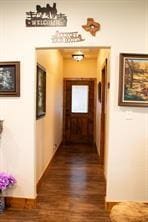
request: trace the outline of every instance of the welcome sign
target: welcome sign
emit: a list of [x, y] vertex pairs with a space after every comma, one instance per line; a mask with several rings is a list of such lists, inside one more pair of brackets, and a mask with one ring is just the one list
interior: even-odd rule
[[65, 14], [59, 13], [58, 15], [57, 6], [56, 8], [56, 3], [53, 3], [53, 5], [48, 4], [47, 3], [45, 7], [39, 6], [41, 5], [36, 5], [36, 11], [33, 12], [33, 11], [26, 12], [26, 26], [29, 27], [60, 27], [67, 26], [67, 16]]

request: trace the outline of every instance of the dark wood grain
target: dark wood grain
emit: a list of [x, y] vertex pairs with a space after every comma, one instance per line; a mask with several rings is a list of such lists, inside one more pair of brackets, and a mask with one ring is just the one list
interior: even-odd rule
[[36, 208], [36, 199], [21, 198], [7, 197], [5, 199], [6, 205], [7, 207], [20, 208], [22, 209], [23, 208], [29, 209]]
[[[87, 144], [93, 144], [94, 142], [94, 137], [95, 127], [94, 123], [95, 111], [94, 105], [95, 106], [95, 90], [96, 79], [87, 78], [85, 79], [64, 79], [64, 95], [63, 99], [64, 99], [63, 111], [64, 117], [63, 138], [64, 144], [76, 144], [80, 143]], [[72, 86], [76, 86], [74, 85], [81, 86], [88, 86], [88, 112], [84, 113], [78, 113], [72, 112]]]
[[105, 148], [106, 126], [106, 117], [107, 101], [107, 60], [106, 60], [104, 65], [101, 71], [101, 112], [100, 121], [101, 119], [100, 124], [100, 138], [99, 136], [100, 142], [100, 160], [103, 165], [104, 163]]
[[10, 208], [6, 210], [4, 214], [0, 214], [0, 222], [19, 222], [26, 221], [31, 222], [35, 221], [42, 222], [109, 222], [108, 216], [105, 210], [105, 181], [103, 173], [103, 169], [99, 162], [98, 156], [95, 147], [91, 146], [83, 145], [75, 145], [71, 146], [66, 146], [60, 147], [52, 161], [43, 179], [38, 193], [37, 204], [37, 209], [16, 209]]

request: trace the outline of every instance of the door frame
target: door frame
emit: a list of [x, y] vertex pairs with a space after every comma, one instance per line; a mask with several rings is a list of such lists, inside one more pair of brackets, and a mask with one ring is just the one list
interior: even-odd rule
[[96, 93], [97, 79], [95, 78], [63, 78], [63, 143], [65, 143], [64, 140], [65, 136], [64, 131], [65, 133], [65, 125], [66, 117], [65, 119], [66, 113], [66, 109], [65, 111], [66, 103], [66, 81], [92, 81], [94, 82], [94, 120], [93, 135], [93, 144], [95, 144], [96, 138]]
[[107, 106], [107, 95], [108, 83], [107, 72], [108, 60], [106, 59], [102, 67], [101, 72], [101, 106], [100, 123], [100, 133], [99, 138], [100, 154], [100, 162], [103, 166], [104, 165], [106, 144], [106, 122]]

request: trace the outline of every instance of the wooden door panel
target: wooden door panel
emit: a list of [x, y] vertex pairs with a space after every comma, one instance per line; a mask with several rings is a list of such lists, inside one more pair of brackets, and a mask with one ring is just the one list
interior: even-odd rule
[[[94, 137], [94, 79], [92, 80], [68, 80], [64, 81], [64, 128], [63, 137], [64, 143], [68, 144], [71, 143], [93, 143]], [[75, 85], [87, 85], [89, 89], [88, 94], [88, 113], [72, 113], [71, 107], [72, 101], [72, 86]]]
[[71, 140], [73, 140], [73, 142], [77, 142], [75, 141], [79, 142], [77, 141], [85, 142], [86, 139], [88, 134], [88, 120], [85, 118], [78, 116], [80, 117], [75, 118], [77, 117], [72, 117], [71, 122]]
[[105, 140], [106, 134], [105, 136], [106, 128], [106, 104], [107, 100], [106, 96], [107, 90], [107, 59], [103, 68], [102, 67], [101, 76], [101, 87], [102, 85], [101, 92], [101, 114], [100, 118], [101, 116], [100, 127], [100, 160], [101, 164], [104, 164], [105, 147]]

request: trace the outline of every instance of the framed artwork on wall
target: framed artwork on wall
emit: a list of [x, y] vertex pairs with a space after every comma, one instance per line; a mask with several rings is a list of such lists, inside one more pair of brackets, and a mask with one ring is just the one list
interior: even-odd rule
[[11, 97], [11, 96], [18, 97], [20, 96], [20, 62], [18, 61], [14, 61], [16, 62], [10, 61], [12, 62], [0, 62], [0, 96], [3, 97], [3, 96], [8, 97], [8, 96]]
[[45, 116], [46, 112], [46, 71], [44, 67], [43, 67], [39, 64], [37, 64], [37, 76], [36, 93], [36, 119], [38, 119], [44, 116]]
[[119, 106], [124, 106], [143, 107], [148, 107], [148, 55], [144, 54], [131, 54], [121, 53], [120, 56], [119, 84], [119, 100], [118, 102]]

